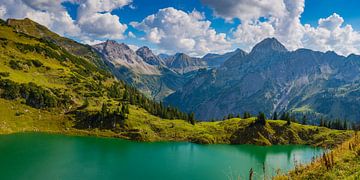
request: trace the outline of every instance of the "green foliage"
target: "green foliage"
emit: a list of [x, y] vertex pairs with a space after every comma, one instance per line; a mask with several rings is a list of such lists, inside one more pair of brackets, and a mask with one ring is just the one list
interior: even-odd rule
[[10, 60], [9, 63], [10, 68], [14, 69], [15, 70], [22, 70], [23, 69], [21, 65], [20, 66], [20, 61]]
[[248, 112], [244, 112], [243, 117], [243, 119], [246, 119], [251, 118], [251, 114]]
[[266, 125], [266, 116], [263, 112], [259, 112], [259, 113], [255, 122], [256, 122], [256, 124]]
[[302, 119], [302, 122], [301, 122], [303, 125], [307, 125], [307, 118], [305, 114]]
[[8, 72], [0, 72], [0, 78], [3, 77], [9, 77], [10, 73]]
[[275, 111], [273, 116], [273, 120], [278, 120], [278, 115], [276, 111]]
[[195, 123], [194, 112], [191, 112], [188, 116], [188, 118], [189, 122], [193, 125], [195, 125]]
[[114, 130], [123, 126], [124, 122], [128, 117], [129, 112], [129, 108], [127, 104], [121, 104], [116, 108], [112, 110], [108, 104], [104, 103], [103, 104], [101, 109], [102, 110], [98, 112], [80, 111], [75, 111], [78, 121], [76, 125], [77, 128], [88, 129], [98, 128], [101, 129], [110, 129]]
[[343, 120], [337, 119], [333, 121], [327, 121], [322, 118], [320, 120], [320, 126], [322, 127], [326, 127], [332, 129], [343, 130], [347, 130], [349, 128], [347, 122], [347, 120]]
[[[185, 113], [180, 111], [176, 108], [168, 106], [168, 107], [164, 106], [162, 103], [158, 103], [152, 100], [151, 100], [141, 93], [135, 88], [124, 83], [122, 83], [124, 87], [124, 91], [122, 95], [122, 101], [127, 102], [132, 105], [136, 105], [146, 110], [151, 114], [162, 118], [169, 119], [179, 119], [188, 120], [188, 114]], [[108, 96], [119, 97], [120, 93], [115, 90], [111, 90], [114, 91]], [[113, 89], [115, 88], [111, 88], [109, 89]]]
[[32, 64], [36, 67], [40, 67], [43, 66], [43, 63], [38, 60], [31, 60]]
[[16, 83], [10, 80], [6, 79], [1, 79], [0, 82], [0, 89], [3, 89], [3, 92], [1, 93], [1, 97], [5, 99], [9, 99], [9, 100], [18, 98], [19, 96], [20, 98], [20, 86]]
[[0, 81], [0, 89], [2, 89], [1, 97], [5, 99], [11, 99], [24, 98], [27, 105], [31, 106], [32, 107], [40, 109], [47, 108], [55, 107], [68, 104], [70, 103], [71, 99], [70, 97], [64, 94], [59, 93], [56, 97], [52, 91], [43, 88], [31, 82], [26, 84], [19, 84], [7, 79], [3, 79], [1, 80]]

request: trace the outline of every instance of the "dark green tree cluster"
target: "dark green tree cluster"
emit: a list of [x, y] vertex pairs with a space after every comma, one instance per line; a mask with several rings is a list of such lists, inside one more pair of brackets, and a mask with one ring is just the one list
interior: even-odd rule
[[115, 109], [111, 109], [109, 105], [105, 103], [102, 106], [101, 110], [97, 112], [81, 111], [77, 111], [76, 114], [78, 120], [77, 127], [80, 128], [86, 128], [90, 129], [94, 128], [105, 129], [115, 129], [123, 126], [124, 122], [128, 117], [129, 111], [129, 106], [125, 103], [120, 103]]
[[246, 119], [251, 118], [251, 114], [248, 112], [244, 112], [243, 115], [243, 119]]
[[326, 127], [332, 129], [343, 130], [347, 130], [349, 128], [346, 120], [342, 121], [338, 119], [337, 119], [333, 121], [329, 121], [325, 120], [322, 118], [320, 120], [320, 124], [318, 124], [322, 127]]
[[287, 122], [287, 125], [289, 125], [293, 122], [297, 122], [296, 118], [293, 114], [292, 116], [289, 112], [283, 112], [281, 116], [280, 115], [280, 120], [283, 120]]
[[[176, 108], [168, 106], [164, 106], [161, 102], [159, 103], [153, 100], [151, 100], [141, 93], [135, 88], [124, 83], [121, 84], [124, 86], [122, 94], [122, 101], [127, 102], [132, 105], [136, 105], [146, 110], [150, 113], [156, 116], [167, 119], [180, 119], [187, 120], [189, 121], [191, 114], [192, 113], [189, 114], [182, 112]], [[109, 94], [110, 97], [118, 97], [122, 93], [121, 92], [116, 92], [116, 88], [120, 91], [120, 88], [117, 88], [111, 87], [112, 91]]]
[[263, 112], [259, 112], [259, 113], [255, 122], [257, 124], [266, 125], [266, 116]]
[[26, 104], [32, 107], [40, 109], [55, 107], [68, 104], [71, 103], [71, 98], [68, 96], [64, 94], [57, 94], [60, 96], [56, 97], [56, 96], [52, 91], [45, 89], [31, 82], [26, 84], [19, 84], [10, 80], [6, 79], [1, 79], [0, 82], [0, 89], [2, 89], [1, 97], [5, 99], [10, 99], [10, 100], [14, 99], [21, 98], [25, 99]]
[[0, 72], [0, 78], [3, 77], [9, 77], [10, 73], [8, 72]]

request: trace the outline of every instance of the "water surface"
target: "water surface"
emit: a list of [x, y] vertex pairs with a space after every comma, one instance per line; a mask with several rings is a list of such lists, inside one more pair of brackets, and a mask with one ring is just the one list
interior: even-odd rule
[[322, 149], [305, 146], [294, 145], [265, 147], [249, 145], [200, 145], [189, 143], [162, 142], [158, 143], [144, 143], [108, 138], [84, 137], [77, 137], [36, 133], [0, 135], [0, 179], [28, 179], [32, 180], [65, 179], [154, 179], [212, 179], [216, 180], [227, 179], [248, 179], [250, 168], [254, 168], [255, 179], [261, 179], [263, 175], [263, 163], [267, 178], [273, 176], [278, 168], [284, 172], [294, 167], [294, 161], [305, 163], [311, 162], [311, 158], [322, 153]]

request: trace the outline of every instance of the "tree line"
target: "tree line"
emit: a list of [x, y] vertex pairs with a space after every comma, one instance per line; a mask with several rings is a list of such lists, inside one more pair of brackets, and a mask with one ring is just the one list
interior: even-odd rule
[[135, 87], [128, 85], [122, 81], [118, 82], [116, 82], [112, 84], [113, 85], [108, 88], [108, 96], [111, 98], [117, 99], [123, 102], [123, 103], [127, 103], [131, 105], [135, 105], [144, 109], [150, 113], [150, 114], [166, 119], [180, 119], [188, 121], [192, 124], [195, 124], [196, 120], [195, 121], [194, 113], [186, 113], [181, 111], [177, 108], [169, 106], [165, 106], [162, 102], [157, 102], [154, 100], [152, 100], [147, 97], [143, 94], [138, 91]]
[[[354, 129], [360, 129], [360, 125], [354, 124], [356, 123], [349, 124], [347, 120], [342, 120], [338, 119], [332, 120], [326, 120], [322, 117], [317, 123], [310, 124], [306, 115], [304, 115], [300, 118], [296, 118], [296, 116], [288, 112], [282, 112], [280, 116], [277, 112], [274, 112], [271, 118], [269, 119], [276, 120], [283, 120], [287, 122], [286, 125], [291, 125], [291, 123], [296, 123], [304, 125], [312, 125], [329, 128], [330, 129], [343, 130]], [[244, 112], [242, 116], [239, 114], [235, 115], [231, 113], [231, 114], [224, 116], [223, 120], [231, 119], [234, 118], [238, 118], [247, 119], [255, 116], [248, 112]], [[266, 113], [260, 112], [256, 115], [256, 119], [255, 123], [265, 125], [266, 123], [267, 118], [265, 114]], [[220, 121], [218, 120], [212, 119], [211, 121]]]
[[44, 109], [48, 108], [66, 106], [72, 103], [70, 96], [64, 94], [59, 91], [51, 91], [40, 86], [38, 86], [34, 83], [30, 82], [31, 83], [26, 83], [20, 84], [15, 82], [8, 79], [0, 79], [0, 89], [2, 90], [0, 96], [2, 98], [10, 100], [14, 100], [20, 98], [25, 99], [25, 103], [30, 106], [39, 109]]

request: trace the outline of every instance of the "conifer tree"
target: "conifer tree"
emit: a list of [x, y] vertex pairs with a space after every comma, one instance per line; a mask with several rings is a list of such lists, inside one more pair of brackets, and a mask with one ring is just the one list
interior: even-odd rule
[[264, 113], [263, 112], [259, 112], [259, 116], [258, 114], [256, 122], [262, 125], [266, 125], [266, 117]]
[[189, 119], [188, 117], [190, 123], [193, 125], [195, 125], [195, 123], [194, 112], [192, 112], [188, 115]]
[[275, 111], [273, 116], [273, 120], [277, 120], [278, 118], [277, 112]]

